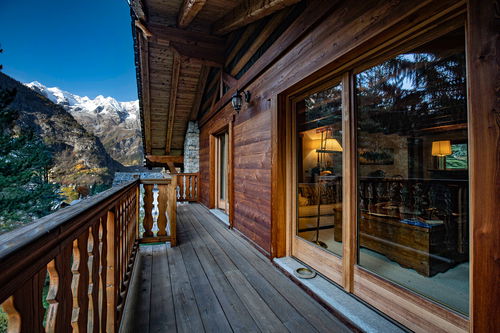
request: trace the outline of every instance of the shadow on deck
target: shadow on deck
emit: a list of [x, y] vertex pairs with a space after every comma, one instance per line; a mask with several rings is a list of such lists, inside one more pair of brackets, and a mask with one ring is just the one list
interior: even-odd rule
[[198, 204], [180, 205], [177, 213], [178, 247], [170, 248], [163, 244], [157, 245], [141, 246], [139, 259], [135, 279], [137, 286], [135, 292], [131, 290], [130, 301], [125, 311], [122, 332], [226, 332], [237, 331], [256, 332], [260, 331], [275, 332], [349, 332], [348, 328], [283, 274], [266, 258], [244, 240], [228, 229], [202, 206]]

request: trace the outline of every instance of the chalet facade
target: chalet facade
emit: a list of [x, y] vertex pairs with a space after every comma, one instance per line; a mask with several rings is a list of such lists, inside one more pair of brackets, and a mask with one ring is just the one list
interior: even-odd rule
[[493, 332], [499, 325], [497, 313], [499, 304], [499, 175], [498, 60], [499, 2], [486, 0], [368, 1], [277, 1], [238, 1], [228, 0], [184, 1], [134, 0], [131, 5], [146, 165], [169, 167], [173, 174], [183, 163], [186, 130], [196, 122], [199, 128], [199, 177], [196, 184], [200, 204], [225, 214], [230, 227], [270, 258], [294, 257], [342, 288], [411, 330], [426, 332]]
[[0, 236], [0, 328], [10, 332], [200, 332], [204, 331], [337, 332], [361, 331], [384, 332], [496, 332], [500, 326], [500, 227], [500, 171], [499, 60], [500, 2], [491, 0], [364, 0], [130, 0], [146, 166], [169, 168], [168, 178], [131, 180]]

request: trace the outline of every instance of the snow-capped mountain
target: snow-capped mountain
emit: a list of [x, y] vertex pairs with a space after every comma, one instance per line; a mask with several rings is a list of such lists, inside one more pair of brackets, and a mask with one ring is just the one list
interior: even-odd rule
[[60, 89], [56, 87], [49, 88], [38, 82], [34, 81], [25, 85], [53, 102], [62, 106], [88, 131], [100, 138], [109, 154], [116, 160], [125, 165], [134, 165], [139, 164], [142, 160], [142, 146], [140, 129], [139, 108], [138, 101], [119, 102], [113, 98], [100, 95], [92, 99], [86, 96], [82, 97]]

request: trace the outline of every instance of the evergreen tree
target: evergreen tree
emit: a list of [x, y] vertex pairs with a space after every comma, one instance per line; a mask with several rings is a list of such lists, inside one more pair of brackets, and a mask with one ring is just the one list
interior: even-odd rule
[[13, 131], [14, 120], [18, 117], [18, 112], [7, 107], [14, 99], [16, 91], [0, 91], [0, 233], [11, 230], [20, 225], [30, 222], [34, 219], [49, 214], [59, 200], [58, 185], [48, 183], [48, 170], [52, 160], [50, 151], [41, 139], [35, 137], [33, 133], [19, 134]]

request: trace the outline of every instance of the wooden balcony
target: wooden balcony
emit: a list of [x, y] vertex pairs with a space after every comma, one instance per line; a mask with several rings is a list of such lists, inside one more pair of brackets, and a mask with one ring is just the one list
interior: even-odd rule
[[139, 269], [134, 279], [138, 284], [131, 293], [124, 315], [123, 332], [229, 332], [234, 331], [257, 332], [261, 331], [274, 332], [348, 332], [348, 328], [276, 268], [272, 263], [245, 240], [238, 236], [200, 204], [178, 205], [177, 215], [178, 247], [171, 248], [167, 245], [148, 245], [140, 247], [137, 263]]
[[197, 196], [197, 175], [178, 175], [169, 180], [137, 180], [111, 189], [0, 237], [0, 303], [8, 318], [8, 332], [168, 332], [290, 331], [304, 331], [343, 332], [349, 329], [274, 267], [271, 262], [248, 243], [226, 227], [202, 206], [196, 203], [177, 204], [178, 201], [195, 201]]

